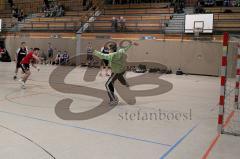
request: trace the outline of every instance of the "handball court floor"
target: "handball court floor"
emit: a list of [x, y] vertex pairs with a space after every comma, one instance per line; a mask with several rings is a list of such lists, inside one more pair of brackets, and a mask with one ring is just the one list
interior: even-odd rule
[[[55, 107], [57, 102], [65, 98], [70, 98], [74, 100], [71, 106], [71, 112], [80, 112], [90, 110], [102, 101], [94, 97], [86, 96], [79, 94], [70, 94], [59, 92], [50, 87], [49, 82], [49, 76], [56, 66], [40, 65], [41, 71], [32, 70], [32, 74], [25, 90], [21, 89], [19, 82], [12, 79], [15, 63], [0, 63], [0, 159], [49, 159], [53, 158], [60, 159], [168, 159], [238, 159], [240, 155], [240, 138], [228, 135], [222, 135], [218, 138], [216, 129], [217, 127], [217, 117], [218, 109], [217, 105], [219, 96], [219, 78], [215, 77], [199, 76], [189, 75], [177, 76], [173, 74], [160, 76], [161, 79], [172, 83], [172, 88], [170, 91], [160, 95], [137, 98], [136, 105], [128, 105], [120, 97], [120, 104], [110, 111], [97, 117], [86, 120], [64, 120], [58, 117], [55, 112]], [[170, 113], [189, 113], [189, 117], [184, 120], [167, 120], [166, 118], [162, 120], [145, 120], [143, 117], [138, 120], [123, 117], [126, 112], [136, 114], [140, 112], [148, 113], [153, 112], [157, 112], [160, 110]], [[98, 76], [96, 81], [90, 82], [83, 81], [83, 75], [86, 69], [77, 67], [69, 73], [65, 80], [66, 83], [80, 85], [87, 85], [88, 87], [99, 88], [105, 90], [105, 83], [108, 78]], [[142, 85], [131, 87], [129, 89], [142, 90], [155, 87], [153, 85]], [[127, 77], [139, 75], [128, 71]]]

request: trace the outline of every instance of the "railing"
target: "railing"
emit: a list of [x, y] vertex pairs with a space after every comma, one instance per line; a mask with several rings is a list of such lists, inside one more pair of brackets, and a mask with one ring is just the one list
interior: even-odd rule
[[[40, 18], [32, 18], [34, 19], [30, 21], [33, 22], [70, 22], [81, 21], [82, 19], [82, 17], [76, 17], [78, 18], [74, 17], [66, 17], [68, 18], [64, 17], [48, 17], [44, 18], [42, 17]], [[46, 20], [47, 19], [49, 20]]]
[[[111, 11], [113, 10], [105, 9], [104, 7], [103, 12], [104, 15], [108, 14], [111, 15], [115, 14], [114, 15], [118, 14], [121, 15], [125, 15], [130, 14], [129, 11], [129, 9], [127, 9], [115, 10], [119, 13], [114, 12], [114, 9], [112, 14]], [[174, 9], [172, 8], [165, 8], [167, 9], [163, 9], [166, 10], [166, 13], [162, 12], [158, 11], [160, 12], [155, 12], [155, 13], [150, 9], [141, 9], [143, 12], [139, 14], [168, 14], [174, 13]], [[131, 14], [138, 14], [137, 12], [135, 13], [134, 12]]]
[[[127, 20], [125, 21], [130, 21], [128, 20], [133, 21], [129, 19], [131, 19], [131, 17], [136, 17], [135, 20], [141, 20], [139, 21], [148, 20], [153, 20], [148, 17], [150, 16], [142, 15], [127, 15], [123, 17]], [[157, 18], [157, 19], [162, 20], [169, 20], [172, 15], [173, 14], [159, 14]], [[107, 20], [99, 20], [102, 21], [107, 21], [111, 22], [112, 19], [112, 16], [108, 18], [111, 18], [111, 19]], [[107, 17], [94, 17], [97, 19], [94, 21], [98, 21], [99, 19], [100, 18], [105, 18]]]
[[19, 3], [15, 3], [15, 5], [18, 9], [22, 10], [20, 9], [24, 10], [24, 14], [28, 15], [31, 14], [39, 12], [42, 12], [43, 3], [40, 4], [40, 3], [35, 4], [35, 3], [17, 2]]
[[136, 3], [120, 4], [114, 4], [116, 5], [105, 3], [105, 4], [107, 8], [112, 7], [113, 9], [120, 8], [132, 9], [133, 8], [158, 8], [156, 7], [163, 8], [168, 7], [171, 5], [169, 4], [171, 3], [167, 2], [158, 3], [160, 2], [153, 3], [155, 2], [150, 2], [148, 3]]
[[102, 20], [100, 24], [93, 22], [89, 22], [89, 26], [86, 32], [122, 32], [135, 32], [135, 33], [139, 32], [143, 32], [160, 33], [164, 33], [165, 27], [165, 21], [163, 20], [158, 20], [160, 21], [155, 21], [154, 25], [150, 25], [146, 23], [142, 23], [139, 21], [131, 21], [131, 23], [126, 23], [125, 28], [124, 26], [123, 30], [119, 29], [121, 27], [117, 27], [119, 28], [115, 30], [115, 28], [111, 26], [111, 22], [108, 21], [102, 22]]
[[204, 7], [204, 8], [207, 12], [208, 13], [219, 13], [217, 12], [222, 13], [224, 13], [225, 10], [230, 10], [234, 13], [235, 11], [235, 13], [239, 13], [240, 11], [240, 7], [236, 7], [232, 6], [234, 7]]
[[55, 23], [51, 22], [32, 22], [24, 24], [25, 25], [22, 29], [21, 27], [21, 31], [52, 31], [50, 32], [55, 31], [64, 31], [62, 32], [69, 31], [76, 31], [80, 28], [81, 24], [81, 22], [53, 22]]
[[[240, 14], [240, 13], [214, 13], [214, 20], [240, 20]], [[233, 18], [236, 16], [238, 16], [239, 18], [239, 19]], [[225, 18], [222, 18], [223, 17]]]

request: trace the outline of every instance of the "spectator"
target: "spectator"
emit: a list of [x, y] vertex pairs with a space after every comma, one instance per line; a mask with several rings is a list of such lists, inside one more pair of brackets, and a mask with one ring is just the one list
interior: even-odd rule
[[59, 17], [64, 16], [64, 11], [65, 13], [64, 8], [64, 6], [56, 3], [52, 4], [50, 4], [49, 7], [45, 6], [43, 7], [45, 15], [45, 17]]
[[224, 6], [229, 6], [230, 4], [230, 0], [224, 0], [223, 4], [224, 2]]
[[49, 1], [48, 0], [44, 0], [44, 4], [48, 9], [49, 5]]
[[61, 61], [62, 55], [60, 50], [58, 50], [58, 52], [56, 56], [53, 64], [57, 64], [56, 65], [61, 63]]
[[[100, 76], [106, 75], [104, 76], [109, 76], [112, 74], [110, 73], [109, 75], [109, 70], [110, 66], [109, 65], [109, 61], [105, 59], [102, 59], [101, 64], [100, 70], [101, 68]], [[110, 51], [108, 46], [106, 44], [105, 46], [101, 48], [101, 52], [104, 54], [109, 54]]]
[[3, 47], [2, 49], [0, 46], [0, 59], [4, 53]]
[[58, 17], [64, 16], [64, 9], [63, 5], [59, 5], [58, 7], [57, 14]]
[[40, 55], [41, 64], [47, 64], [47, 57], [45, 53], [44, 52], [43, 50], [42, 53]]
[[13, 5], [13, 0], [8, 0], [8, 2], [10, 5], [11, 8]]
[[11, 62], [11, 59], [7, 50], [5, 49], [7, 48], [0, 48], [0, 61], [5, 62]]
[[52, 64], [53, 60], [53, 55], [54, 57], [53, 53], [54, 55], [54, 50], [51, 43], [49, 41], [48, 46], [48, 52], [47, 50], [48, 54], [48, 63], [51, 64]]
[[90, 10], [88, 9], [92, 8], [93, 5], [92, 0], [87, 0], [86, 3], [86, 10]]
[[126, 21], [123, 17], [122, 15], [119, 20], [120, 31], [122, 32], [125, 31], [126, 27]]
[[88, 67], [93, 67], [93, 61], [94, 63], [93, 58], [93, 50], [92, 45], [89, 41], [87, 49], [87, 63]]
[[12, 16], [16, 18], [18, 18], [19, 9], [14, 5], [13, 4], [12, 11]]
[[23, 10], [21, 9], [18, 15], [18, 21], [20, 21], [24, 20], [24, 16], [25, 18]]
[[61, 64], [67, 64], [69, 60], [69, 55], [67, 51], [65, 50], [63, 54]]
[[116, 32], [118, 28], [118, 22], [116, 18], [117, 17], [112, 17], [112, 27], [111, 25], [112, 29], [112, 32]]

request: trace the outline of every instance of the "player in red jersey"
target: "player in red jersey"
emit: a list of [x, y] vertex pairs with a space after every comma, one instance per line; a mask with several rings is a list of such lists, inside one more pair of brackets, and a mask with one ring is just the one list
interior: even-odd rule
[[24, 73], [22, 78], [19, 81], [21, 82], [22, 86], [23, 89], [27, 88], [25, 86], [25, 84], [28, 78], [31, 74], [30, 69], [30, 63], [32, 63], [32, 66], [38, 70], [39, 71], [40, 69], [36, 66], [34, 64], [35, 62], [32, 61], [40, 62], [40, 60], [38, 56], [39, 52], [40, 49], [38, 48], [34, 48], [33, 51], [29, 52], [22, 60], [20, 64], [21, 64], [21, 66], [23, 73]]

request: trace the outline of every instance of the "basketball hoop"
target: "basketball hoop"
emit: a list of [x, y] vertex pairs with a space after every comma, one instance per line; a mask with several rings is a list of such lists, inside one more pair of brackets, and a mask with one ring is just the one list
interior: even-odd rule
[[193, 33], [194, 31], [194, 36], [197, 37], [199, 37], [200, 33], [204, 32], [203, 31], [203, 29], [201, 28], [194, 28], [194, 29]]

